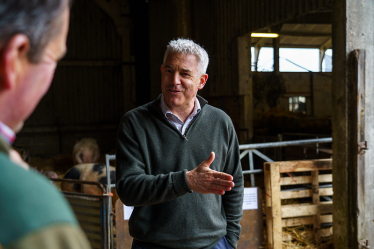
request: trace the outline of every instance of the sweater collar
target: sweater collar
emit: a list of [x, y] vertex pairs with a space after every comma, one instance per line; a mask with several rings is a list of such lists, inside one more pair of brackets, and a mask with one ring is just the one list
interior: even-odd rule
[[[150, 102], [150, 106], [154, 109], [161, 113], [162, 114], [161, 104], [161, 100], [162, 94], [160, 94], [154, 101]], [[201, 108], [201, 110], [202, 110], [204, 106], [209, 102], [200, 96], [201, 95], [196, 95], [197, 98], [200, 104]]]

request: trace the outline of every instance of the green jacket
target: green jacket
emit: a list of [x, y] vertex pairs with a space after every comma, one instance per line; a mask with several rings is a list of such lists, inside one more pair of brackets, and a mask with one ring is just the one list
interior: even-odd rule
[[79, 249], [84, 249], [91, 248], [85, 235], [78, 225], [74, 215], [70, 207], [60, 192], [44, 177], [35, 172], [26, 170], [10, 161], [8, 153], [10, 147], [0, 138], [0, 248], [7, 249]]
[[[242, 216], [243, 184], [243, 179], [239, 155], [239, 145], [231, 119], [222, 111], [207, 104], [206, 100], [198, 96], [202, 108], [200, 112], [187, 130], [184, 136], [164, 117], [160, 108], [160, 95], [156, 100], [126, 113], [122, 119], [119, 127], [116, 157], [117, 191], [122, 201], [126, 205], [135, 207], [129, 222], [130, 234], [141, 244], [150, 249], [169, 248], [212, 248], [224, 235], [232, 246], [236, 247], [241, 229], [239, 222]], [[222, 196], [210, 194], [201, 194], [191, 191], [186, 180], [186, 172], [195, 168], [201, 163], [208, 158], [212, 150], [216, 156], [210, 168], [214, 170], [231, 174], [234, 179], [235, 187]]]

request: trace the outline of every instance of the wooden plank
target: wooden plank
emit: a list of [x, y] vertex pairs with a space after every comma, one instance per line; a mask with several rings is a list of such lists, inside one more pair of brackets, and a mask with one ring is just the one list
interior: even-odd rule
[[[311, 189], [307, 189], [305, 190], [295, 190], [285, 191], [281, 191], [280, 196], [281, 199], [291, 199], [312, 197], [314, 198], [313, 190]], [[332, 196], [333, 194], [333, 189], [331, 188], [321, 188], [319, 191], [319, 196]]]
[[322, 202], [319, 204], [301, 204], [287, 205], [283, 205], [281, 208], [282, 218], [299, 217], [316, 215], [319, 211], [321, 214], [332, 213], [332, 202]]
[[242, 229], [240, 234], [240, 238], [237, 245], [237, 249], [260, 248], [263, 244], [263, 236], [264, 238], [263, 229], [263, 224], [262, 201], [262, 192], [260, 188], [256, 188], [257, 190], [257, 199], [258, 209], [247, 210], [243, 210], [243, 216], [240, 222]]
[[333, 188], [320, 188], [319, 195], [322, 196], [332, 196], [333, 194]]
[[300, 190], [286, 191], [282, 191], [280, 194], [280, 198], [283, 199], [291, 199], [311, 197], [312, 195], [312, 191], [311, 189], [308, 189], [304, 190]]
[[319, 192], [319, 183], [318, 179], [319, 171], [317, 170], [311, 172], [312, 180], [312, 201], [314, 204], [318, 204], [320, 202], [319, 197], [320, 199]]
[[[288, 185], [294, 185], [303, 184], [312, 183], [312, 177], [310, 176], [297, 176], [293, 177], [282, 177], [280, 183], [281, 186]], [[319, 175], [318, 178], [320, 183], [327, 183], [332, 182], [332, 174], [325, 174], [323, 175]]]
[[[312, 225], [314, 222], [314, 217], [305, 217], [303, 218], [296, 218], [282, 219], [282, 227], [289, 227], [305, 225]], [[321, 215], [320, 218], [320, 223], [332, 223], [332, 215]]]
[[271, 198], [271, 188], [270, 169], [270, 165], [268, 164], [264, 164], [264, 172], [265, 192], [266, 217], [267, 231], [267, 238], [268, 244], [271, 248], [273, 245], [273, 236], [272, 232], [273, 230], [272, 217]]
[[124, 220], [123, 208], [123, 204], [120, 199], [118, 199], [115, 205], [116, 217], [116, 243], [117, 249], [126, 249], [131, 248], [132, 244], [132, 240], [133, 240], [129, 233], [128, 220]]
[[305, 171], [324, 170], [331, 170], [332, 168], [332, 159], [319, 159], [321, 160], [303, 161], [296, 161], [278, 162], [280, 166], [280, 173], [297, 172]]
[[[320, 202], [319, 180], [318, 178], [319, 172], [318, 170], [317, 170], [311, 172], [312, 180], [312, 190], [313, 196], [312, 198], [313, 204], [319, 204]], [[320, 210], [317, 210], [317, 212], [315, 216], [314, 217], [314, 222], [313, 226], [315, 243], [319, 246], [321, 243], [320, 231], [321, 227], [320, 218], [321, 214]]]
[[[332, 228], [324, 228], [326, 229], [321, 229], [321, 237], [328, 237], [332, 236]], [[287, 234], [283, 234], [282, 237], [282, 241], [289, 241], [293, 239], [291, 235]]]
[[279, 183], [280, 179], [279, 165], [280, 164], [276, 163], [275, 164], [271, 164], [270, 168], [271, 186], [271, 193], [272, 213], [273, 235], [273, 249], [282, 249], [282, 229], [281, 225], [282, 217], [280, 194], [280, 187]]
[[[363, 238], [370, 239], [367, 235], [372, 234], [374, 227], [370, 221], [371, 225], [367, 225], [368, 216], [364, 215], [367, 211], [372, 212], [371, 208], [367, 209], [372, 201], [371, 194], [369, 194], [373, 189], [373, 187], [369, 187], [365, 181], [371, 181], [373, 175], [372, 175], [371, 165], [370, 161], [365, 163], [365, 154], [366, 146], [358, 148], [357, 162], [357, 166], [352, 177], [356, 180], [356, 185], [353, 190], [353, 192], [357, 197], [355, 201], [355, 207], [357, 211], [357, 220], [353, 222], [357, 223], [357, 237], [362, 239]], [[369, 124], [369, 129], [365, 129], [366, 112], [365, 103], [366, 103], [365, 96], [368, 96], [365, 91], [365, 75], [366, 65], [365, 67], [366, 59], [366, 51], [362, 49], [358, 50], [355, 50], [355, 54], [357, 65], [357, 73], [355, 76], [356, 80], [355, 80], [357, 95], [356, 119], [357, 135], [357, 144], [362, 145], [366, 145], [366, 136], [372, 132], [372, 129]], [[368, 70], [372, 70], [369, 66]], [[370, 89], [368, 92], [372, 92]], [[366, 102], [370, 104], [370, 101]], [[366, 189], [367, 193], [364, 193]], [[368, 64], [373, 64], [369, 62]]]

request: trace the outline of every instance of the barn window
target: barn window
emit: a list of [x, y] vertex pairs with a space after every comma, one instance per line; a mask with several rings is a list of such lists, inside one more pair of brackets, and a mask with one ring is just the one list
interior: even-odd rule
[[[320, 70], [319, 64], [320, 58], [320, 53], [319, 49], [313, 48], [279, 48], [279, 72], [319, 72]], [[251, 49], [251, 55], [252, 65], [251, 70], [261, 72], [272, 72], [274, 63], [274, 51], [272, 47], [261, 47], [258, 51], [257, 63], [256, 60], [256, 52], [253, 46]], [[327, 49], [323, 59], [322, 68], [322, 72], [332, 72], [332, 49]]]
[[284, 72], [309, 72], [307, 71], [318, 72], [319, 70], [319, 50], [311, 48], [280, 48], [279, 51], [280, 60], [279, 65], [279, 71]]
[[326, 49], [325, 55], [323, 60], [322, 69], [323, 72], [332, 72], [332, 49], [328, 49], [327, 51]]
[[306, 97], [304, 96], [291, 96], [293, 97], [289, 97], [289, 110], [290, 112], [299, 113], [306, 113]]

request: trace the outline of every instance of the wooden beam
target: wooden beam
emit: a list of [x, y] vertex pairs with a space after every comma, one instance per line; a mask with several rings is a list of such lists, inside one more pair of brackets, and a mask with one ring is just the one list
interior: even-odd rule
[[319, 204], [303, 204], [283, 205], [281, 208], [281, 213], [282, 218], [296, 217], [309, 216], [316, 215], [319, 211], [321, 215], [322, 214], [332, 213], [332, 202], [322, 202]]
[[331, 37], [332, 35], [332, 33], [318, 32], [305, 32], [287, 31], [283, 31], [279, 33], [279, 35], [286, 36], [291, 36], [308, 37]]
[[[314, 197], [313, 190], [311, 189], [308, 189], [304, 190], [298, 190], [286, 191], [282, 191], [280, 194], [280, 198], [283, 199], [305, 198], [310, 197]], [[321, 188], [319, 191], [319, 196], [332, 196], [333, 194], [333, 189], [331, 188]]]
[[265, 192], [265, 196], [266, 214], [267, 234], [268, 239], [267, 240], [269, 246], [272, 247], [274, 242], [273, 238], [273, 234], [272, 215], [272, 206], [271, 189], [271, 185], [270, 166], [268, 165], [264, 165], [264, 174]]
[[[314, 224], [314, 217], [304, 217], [302, 218], [298, 218], [282, 219], [282, 227], [289, 227], [305, 225], [310, 225]], [[320, 218], [320, 223], [332, 223], [333, 219], [331, 214], [329, 215], [321, 215]]]
[[[312, 177], [310, 176], [296, 176], [294, 177], [282, 177], [280, 183], [281, 186], [286, 185], [296, 185], [300, 184], [311, 183], [312, 181]], [[320, 183], [325, 183], [332, 182], [332, 174], [327, 174], [321, 175], [321, 173], [318, 177]]]
[[[273, 241], [276, 242], [281, 240], [282, 236], [282, 229], [281, 225], [282, 217], [282, 211], [280, 196], [280, 187], [279, 183], [280, 179], [280, 175], [279, 164], [275, 163], [276, 164], [271, 164], [270, 168], [271, 168], [270, 172], [271, 182], [271, 195], [272, 211], [273, 237]], [[274, 245], [273, 249], [281, 249], [281, 243], [274, 243]]]
[[[320, 202], [320, 193], [318, 175], [319, 177], [319, 171], [317, 170], [311, 172], [312, 180], [312, 196], [313, 204], [319, 204]], [[321, 212], [319, 209], [314, 217], [314, 220], [313, 229], [315, 241], [318, 246], [321, 244], [321, 236], [320, 234], [321, 224], [320, 220]]]
[[294, 172], [308, 171], [319, 170], [331, 170], [332, 168], [332, 160], [330, 159], [320, 159], [322, 160], [304, 161], [297, 161], [279, 162], [279, 163], [281, 167], [280, 173]]

